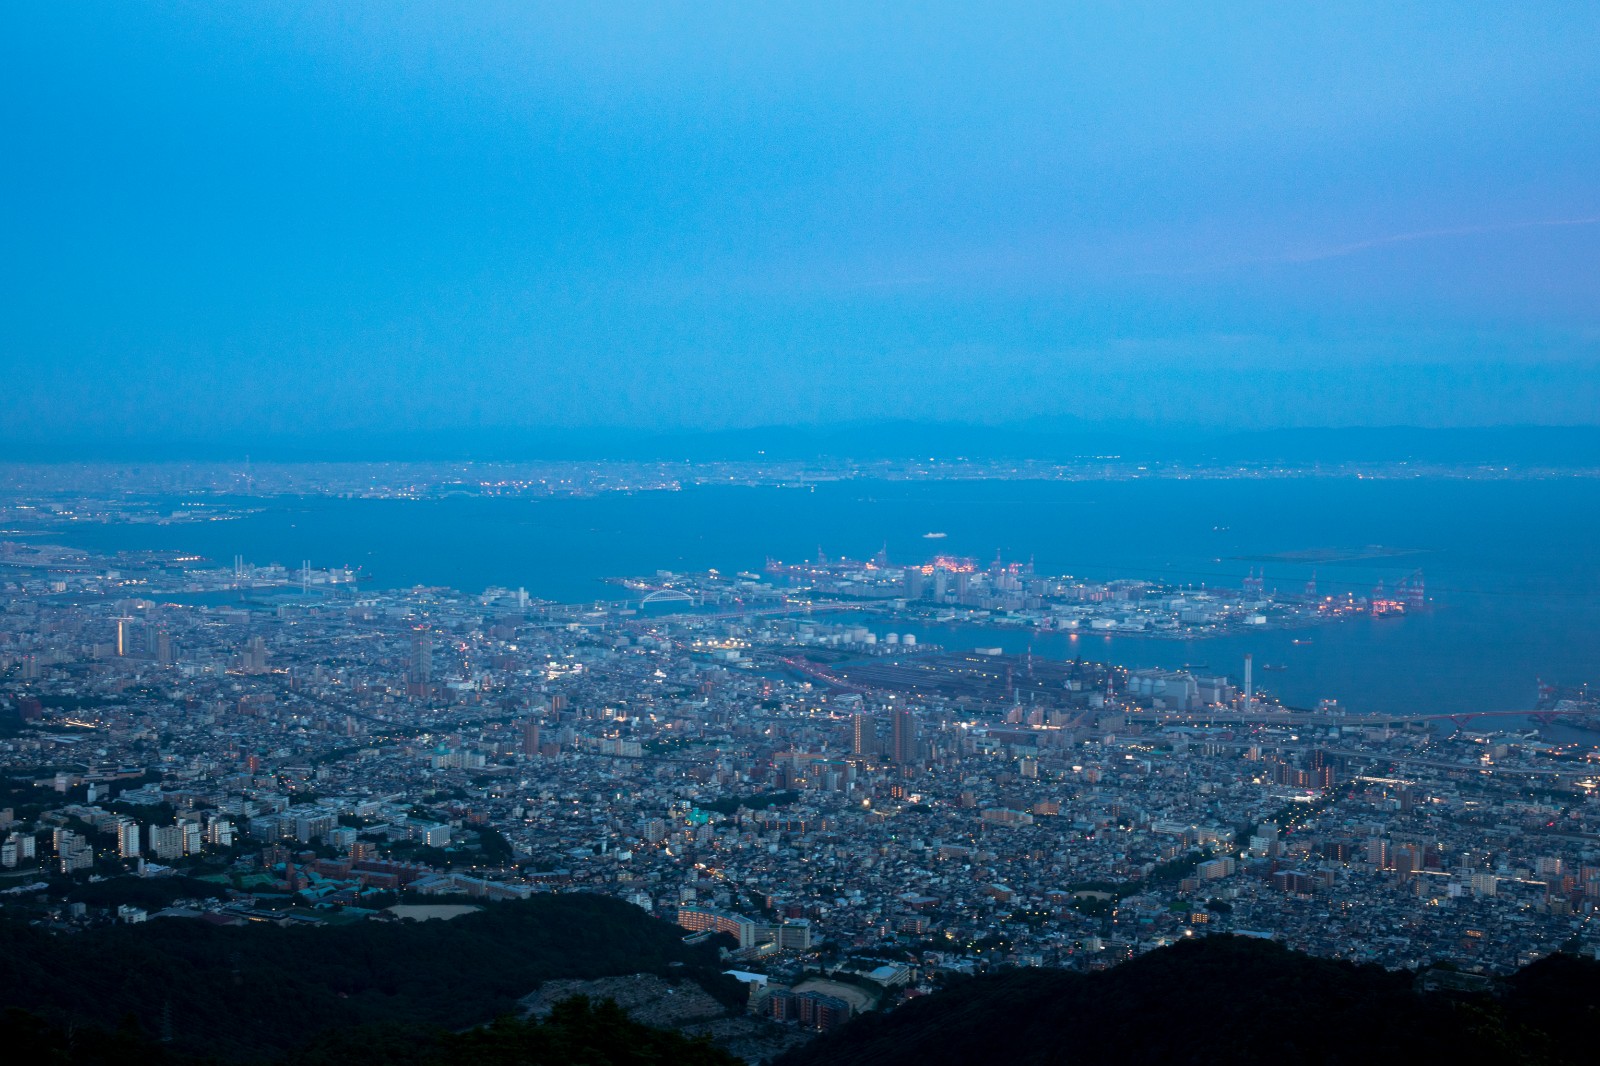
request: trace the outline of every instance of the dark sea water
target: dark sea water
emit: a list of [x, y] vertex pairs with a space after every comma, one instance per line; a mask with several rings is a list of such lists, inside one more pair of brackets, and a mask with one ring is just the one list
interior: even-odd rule
[[95, 548], [169, 548], [196, 551], [225, 563], [242, 553], [250, 562], [356, 566], [374, 588], [436, 583], [475, 592], [493, 583], [560, 600], [613, 599], [621, 592], [601, 579], [664, 569], [759, 569], [768, 556], [789, 560], [825, 552], [866, 558], [885, 546], [894, 560], [922, 560], [935, 552], [1034, 560], [1039, 571], [1093, 578], [1130, 577], [1237, 587], [1251, 567], [1264, 568], [1267, 587], [1298, 591], [1314, 571], [1321, 592], [1363, 594], [1421, 568], [1426, 579], [1429, 609], [1398, 620], [1357, 619], [1308, 631], [1258, 633], [1192, 642], [951, 627], [913, 629], [921, 639], [957, 647], [995, 645], [1052, 656], [1082, 655], [1137, 666], [1196, 664], [1235, 674], [1245, 652], [1284, 670], [1258, 673], [1260, 683], [1294, 705], [1335, 697], [1353, 710], [1512, 710], [1531, 706], [1539, 680], [1570, 684], [1600, 680], [1600, 482], [1582, 479], [1531, 481], [1305, 479], [1091, 482], [846, 482], [801, 489], [718, 487], [554, 500], [452, 498], [433, 501], [309, 499], [276, 502], [266, 512], [236, 521], [189, 525], [83, 527], [53, 538]]

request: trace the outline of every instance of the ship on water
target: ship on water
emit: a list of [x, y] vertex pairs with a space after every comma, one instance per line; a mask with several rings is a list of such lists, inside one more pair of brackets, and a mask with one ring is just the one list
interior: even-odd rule
[[928, 532], [922, 535], [924, 539], [943, 539], [947, 537], [947, 534], [943, 532]]
[[1600, 730], [1600, 698], [1590, 691], [1587, 685], [1567, 686], [1547, 684], [1541, 681], [1538, 685], [1538, 694], [1534, 714], [1535, 718], [1575, 728], [1591, 731]]

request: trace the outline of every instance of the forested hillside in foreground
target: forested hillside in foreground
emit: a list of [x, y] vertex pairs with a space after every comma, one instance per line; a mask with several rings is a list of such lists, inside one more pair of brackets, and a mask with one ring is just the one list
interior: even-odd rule
[[[503, 1019], [544, 978], [650, 972], [700, 981], [736, 1008], [743, 989], [721, 975], [714, 949], [683, 946], [678, 930], [627, 904], [595, 896], [556, 895], [495, 907], [444, 923], [370, 923], [334, 929], [214, 928], [176, 919], [57, 938], [27, 927], [0, 926], [0, 996], [10, 1010], [0, 1017], [0, 1044], [20, 1061], [96, 1066], [147, 1062], [173, 1066], [272, 1064], [276, 1066], [495, 1066], [730, 1066], [735, 1060], [710, 1045], [632, 1023], [611, 1005], [570, 1000], [541, 1025]], [[1561, 1066], [1589, 1064], [1600, 1023], [1600, 962], [1559, 954], [1538, 962], [1485, 993], [1418, 992], [1415, 975], [1305, 956], [1261, 940], [1222, 936], [1180, 943], [1099, 973], [1024, 970], [970, 979], [881, 1015], [871, 1013], [785, 1057], [780, 1066], [921, 1066], [996, 1061], [1011, 1066], [1211, 1063], [1337, 1066], [1409, 1061], [1449, 1061]]]
[[25, 925], [0, 922], [0, 1006], [22, 1008], [49, 1022], [168, 1038], [171, 1050], [240, 1061], [273, 1057], [302, 1047], [321, 1033], [385, 1025], [454, 1030], [480, 1024], [506, 1013], [546, 979], [650, 972], [696, 980], [732, 1007], [744, 1003], [744, 987], [722, 975], [715, 948], [684, 946], [680, 929], [619, 900], [587, 894], [553, 894], [489, 907], [448, 921], [367, 922], [334, 928], [214, 927], [194, 920], [168, 919], [56, 936]]
[[[286, 1066], [739, 1066], [739, 1061], [707, 1043], [633, 1022], [612, 1003], [594, 1004], [580, 997], [564, 1001], [542, 1022], [505, 1019], [457, 1033], [392, 1024], [324, 1032], [309, 1046], [279, 1061]], [[244, 1059], [225, 1059], [175, 1050], [127, 1027], [116, 1031], [70, 1029], [17, 1010], [0, 1015], [0, 1041], [13, 1061], [88, 1066], [210, 1066], [255, 1061]]]
[[972, 979], [883, 1015], [869, 1015], [783, 1058], [781, 1066], [915, 1066], [983, 1062], [1020, 1066], [1129, 1063], [1330, 1066], [1427, 1061], [1578, 1065], [1593, 1062], [1600, 1021], [1600, 963], [1561, 954], [1545, 959], [1512, 976], [1497, 996], [1417, 992], [1414, 974], [1309, 957], [1266, 941], [1237, 937], [1213, 937], [1178, 943], [1108, 970], [1089, 974], [1031, 969]]

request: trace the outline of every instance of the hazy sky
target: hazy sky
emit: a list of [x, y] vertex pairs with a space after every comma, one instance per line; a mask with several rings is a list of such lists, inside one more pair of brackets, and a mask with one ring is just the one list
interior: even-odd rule
[[1060, 417], [1211, 425], [1600, 423], [1600, 3], [939, 4], [301, 3], [38, 3], [8, 5], [0, 58], [5, 299], [0, 309], [0, 440], [131, 435], [208, 438], [379, 429], [738, 425], [895, 418], [1004, 423]]

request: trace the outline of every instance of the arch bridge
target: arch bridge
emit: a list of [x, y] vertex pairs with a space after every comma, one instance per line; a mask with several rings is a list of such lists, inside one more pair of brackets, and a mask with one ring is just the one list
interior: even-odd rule
[[657, 602], [686, 602], [692, 605], [698, 605], [700, 601], [697, 597], [678, 589], [670, 588], [657, 588], [645, 595], [639, 602], [640, 606]]

